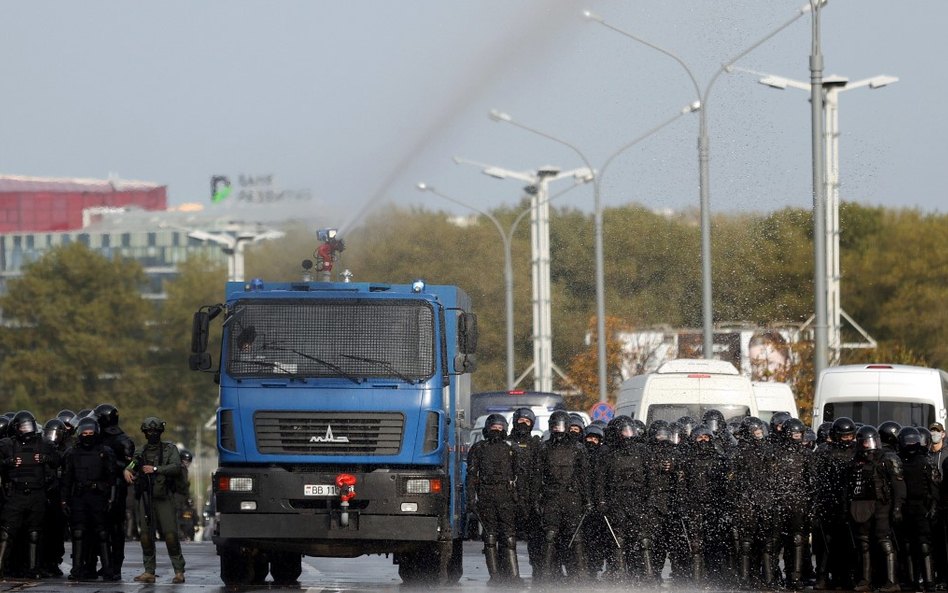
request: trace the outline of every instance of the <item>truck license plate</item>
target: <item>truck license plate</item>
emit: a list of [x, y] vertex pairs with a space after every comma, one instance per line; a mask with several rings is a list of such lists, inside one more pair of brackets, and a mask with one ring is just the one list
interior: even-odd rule
[[304, 487], [304, 496], [339, 496], [339, 489], [334, 485], [314, 485], [306, 484]]

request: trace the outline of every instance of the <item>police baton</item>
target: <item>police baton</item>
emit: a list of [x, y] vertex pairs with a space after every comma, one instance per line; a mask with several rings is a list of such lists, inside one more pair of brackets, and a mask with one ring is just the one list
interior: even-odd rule
[[608, 518], [604, 512], [602, 515], [608, 528], [611, 535], [618, 548], [621, 548], [621, 545], [614, 531]]
[[569, 541], [567, 545], [567, 548], [571, 547], [572, 543], [579, 532], [582, 526], [584, 520], [588, 512], [584, 512], [577, 527]]
[[688, 530], [684, 520], [683, 516], [679, 515], [679, 519], [683, 529], [683, 533], [685, 540], [692, 555], [694, 555], [695, 551], [692, 545], [690, 538], [688, 534]]

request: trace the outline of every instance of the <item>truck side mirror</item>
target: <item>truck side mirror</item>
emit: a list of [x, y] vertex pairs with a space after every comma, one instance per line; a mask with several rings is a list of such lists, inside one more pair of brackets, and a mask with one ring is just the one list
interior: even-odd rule
[[210, 369], [212, 365], [211, 354], [204, 352], [202, 353], [192, 353], [189, 357], [189, 368], [193, 371], [206, 371]]
[[209, 323], [210, 317], [208, 313], [204, 311], [197, 311], [193, 317], [191, 351], [193, 354], [201, 354], [206, 352], [208, 344], [209, 330]]
[[458, 349], [461, 354], [475, 354], [477, 349], [478, 335], [477, 317], [475, 313], [463, 312], [458, 316], [458, 326], [457, 330], [458, 338]]

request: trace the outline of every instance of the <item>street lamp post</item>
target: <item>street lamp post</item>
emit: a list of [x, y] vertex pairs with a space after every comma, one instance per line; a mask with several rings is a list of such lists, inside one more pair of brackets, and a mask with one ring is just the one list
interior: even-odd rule
[[625, 151], [686, 114], [698, 110], [700, 105], [696, 102], [687, 106], [670, 118], [621, 147], [609, 157], [599, 171], [593, 169], [584, 153], [572, 144], [558, 137], [546, 133], [516, 121], [508, 114], [493, 108], [489, 114], [490, 118], [495, 121], [508, 123], [526, 131], [539, 135], [568, 147], [578, 155], [592, 175], [594, 194], [595, 276], [598, 374], [599, 402], [608, 401], [608, 386], [605, 317], [604, 255], [603, 240], [603, 215], [601, 203], [601, 178], [605, 170], [614, 159]]
[[[713, 74], [703, 93], [692, 71], [682, 59], [674, 53], [607, 22], [603, 17], [589, 11], [584, 12], [585, 17], [664, 54], [672, 58], [684, 68], [694, 86], [700, 108], [698, 147], [701, 231], [703, 346], [704, 358], [713, 358], [713, 329], [711, 255], [710, 222], [709, 157], [709, 141], [707, 119], [707, 101], [712, 86], [719, 76], [730, 68], [733, 64], [782, 31], [812, 9], [811, 5], [807, 4], [792, 18], [761, 39], [727, 61]], [[823, 3], [827, 0], [813, 0]]]
[[[845, 91], [865, 87], [872, 89], [881, 88], [899, 81], [898, 77], [879, 75], [850, 83], [847, 77], [831, 76], [824, 78], [822, 87], [824, 111], [823, 126], [823, 142], [825, 174], [824, 193], [825, 199], [826, 281], [829, 364], [834, 366], [840, 363], [841, 349], [853, 347], [872, 347], [875, 342], [841, 307], [841, 291], [839, 207], [840, 203], [839, 160], [839, 94]], [[793, 88], [812, 93], [811, 83], [739, 67], [733, 69], [760, 76], [759, 83], [781, 90]], [[862, 344], [842, 342], [841, 329], [843, 316], [866, 338], [867, 342]]]
[[471, 164], [482, 168], [483, 173], [499, 179], [512, 178], [529, 183], [531, 199], [532, 271], [533, 281], [533, 302], [534, 390], [547, 392], [552, 390], [552, 373], [556, 368], [552, 361], [552, 333], [550, 287], [549, 236], [549, 182], [568, 177], [587, 182], [592, 176], [591, 170], [583, 168], [562, 172], [557, 167], [545, 166], [536, 171], [520, 172], [454, 157], [457, 164]]

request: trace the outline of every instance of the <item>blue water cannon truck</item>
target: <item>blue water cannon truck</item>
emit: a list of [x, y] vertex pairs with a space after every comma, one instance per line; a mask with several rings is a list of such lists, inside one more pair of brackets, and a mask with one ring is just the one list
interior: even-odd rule
[[[476, 367], [477, 324], [468, 295], [455, 286], [430, 286], [419, 280], [404, 285], [345, 282], [313, 282], [307, 260], [301, 282], [227, 282], [225, 303], [204, 306], [194, 315], [190, 368], [212, 374], [220, 387], [216, 421], [219, 465], [212, 478], [219, 517], [211, 537], [220, 556], [222, 581], [229, 586], [260, 584], [270, 575], [275, 583], [295, 583], [302, 572], [302, 556], [355, 557], [365, 554], [390, 554], [403, 582], [442, 586], [457, 582], [462, 574], [462, 539], [464, 534], [463, 451], [461, 434], [470, 400], [470, 374]], [[209, 324], [220, 318], [223, 328], [220, 362], [215, 369], [208, 348]]]

